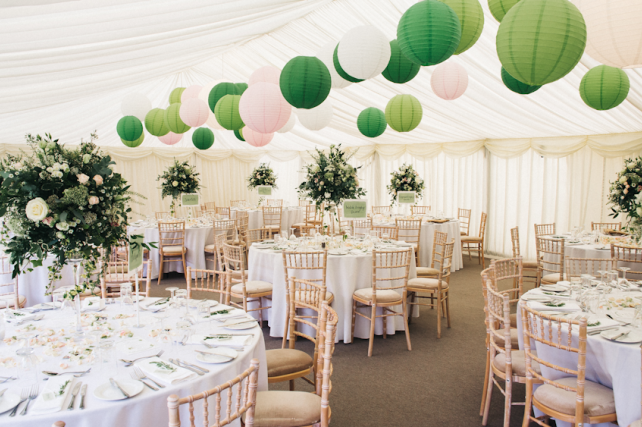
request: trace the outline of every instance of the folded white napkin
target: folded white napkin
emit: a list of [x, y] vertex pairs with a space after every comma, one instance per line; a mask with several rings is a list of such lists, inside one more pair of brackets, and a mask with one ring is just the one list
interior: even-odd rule
[[523, 296], [528, 300], [549, 299], [553, 298], [557, 299], [564, 300], [574, 299], [565, 291], [566, 295], [555, 292], [545, 290], [545, 289], [538, 288], [530, 291]]
[[141, 304], [141, 308], [146, 310], [153, 311], [157, 311], [166, 307], [169, 303], [169, 302], [168, 298], [159, 298], [146, 304]]
[[[192, 378], [197, 375], [193, 372], [172, 364], [157, 357], [153, 358], [141, 360], [135, 363], [145, 374], [153, 379], [164, 383], [168, 385], [175, 384]], [[160, 366], [156, 365], [156, 363], [170, 367], [172, 369], [164, 369]]]
[[[42, 391], [36, 399], [29, 411], [30, 414], [45, 414], [58, 412], [62, 410], [67, 397], [72, 390], [74, 385], [74, 378], [72, 374], [67, 374], [49, 378]], [[61, 388], [65, 385], [64, 390]]]
[[188, 344], [195, 344], [200, 345], [206, 342], [207, 343], [216, 346], [237, 347], [245, 346], [252, 337], [250, 336], [236, 335], [232, 335], [230, 339], [218, 339], [214, 337], [217, 335], [225, 335], [224, 333], [220, 334], [221, 333], [216, 334], [212, 333], [214, 334], [209, 334], [214, 338], [206, 339], [208, 335], [192, 335], [187, 343]]
[[529, 306], [536, 310], [541, 311], [554, 311], [567, 312], [580, 311], [581, 309], [578, 304], [574, 301], [568, 300], [560, 301], [564, 303], [564, 305], [560, 307], [556, 307], [545, 305], [547, 303], [543, 302], [530, 300], [529, 302]]
[[[224, 320], [233, 317], [237, 317], [246, 314], [242, 309], [228, 307], [223, 305], [219, 305], [211, 309], [212, 315], [208, 318], [203, 320], [208, 320], [210, 319], [219, 321], [220, 320]], [[226, 309], [230, 312], [228, 313], [213, 314], [221, 311], [225, 311]]]
[[17, 312], [13, 310], [9, 310], [13, 314], [13, 318], [6, 318], [6, 315], [5, 318], [8, 324], [9, 323], [18, 323], [31, 321], [36, 319], [37, 314], [27, 314], [24, 312]]

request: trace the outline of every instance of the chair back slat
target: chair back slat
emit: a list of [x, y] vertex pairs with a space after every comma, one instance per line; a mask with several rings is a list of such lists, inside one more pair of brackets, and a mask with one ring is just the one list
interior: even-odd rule
[[262, 208], [263, 218], [263, 228], [275, 228], [280, 231], [282, 216], [282, 206], [266, 206]]
[[372, 221], [371, 217], [366, 219], [358, 220], [352, 220], [352, 236], [367, 236], [372, 228]]
[[555, 222], [550, 224], [536, 224], [534, 225], [535, 229], [535, 236], [537, 237], [541, 236], [554, 235], [556, 232], [556, 226]]
[[498, 292], [500, 281], [511, 281], [511, 287], [501, 291], [502, 294], [506, 294], [513, 297], [508, 299], [510, 303], [517, 303], [523, 294], [523, 273], [522, 258], [519, 256], [514, 258], [509, 258], [497, 260], [493, 260], [491, 263], [494, 273], [492, 280], [494, 281], [493, 285], [493, 289]]
[[206, 202], [205, 205], [205, 209], [208, 210], [215, 210], [216, 208], [216, 203], [214, 202]]
[[166, 220], [164, 219], [170, 218], [170, 213], [168, 212], [155, 212], [155, 218], [157, 221], [162, 220]]
[[421, 220], [403, 220], [396, 218], [396, 225], [399, 229], [399, 240], [402, 240], [408, 243], [413, 243], [419, 246], [421, 230], [422, 222]]
[[376, 215], [377, 214], [390, 214], [391, 212], [391, 206], [372, 206], [372, 213]]
[[484, 241], [487, 219], [487, 214], [484, 212], [482, 212], [481, 216], [479, 234], [479, 238], [481, 238], [482, 242]]
[[399, 234], [399, 228], [395, 226], [385, 225], [373, 225], [371, 230], [376, 233], [377, 237], [382, 238], [384, 234], [388, 234], [389, 238], [393, 240], [398, 240]]
[[243, 205], [246, 201], [244, 200], [231, 200], [230, 203], [230, 207], [239, 207]]
[[326, 301], [323, 301], [319, 317], [318, 340], [318, 357], [316, 363], [316, 394], [321, 397], [321, 419], [318, 427], [329, 427], [330, 417], [330, 413], [329, 396], [332, 389], [331, 376], [333, 371], [332, 362], [332, 357], [335, 346], [336, 332], [338, 321], [338, 314], [330, 307]]
[[568, 280], [579, 277], [583, 274], [589, 274], [596, 277], [600, 277], [598, 271], [609, 271], [614, 269], [615, 261], [611, 258], [576, 258], [565, 256], [565, 269], [566, 273], [565, 278]]
[[617, 231], [621, 231], [622, 227], [621, 222], [605, 222], [599, 223], [591, 222], [591, 230], [594, 231], [598, 231], [605, 232], [611, 230]]
[[418, 206], [412, 205], [411, 208], [411, 213], [414, 215], [424, 215], [428, 214], [431, 210], [431, 206]]
[[465, 209], [459, 208], [458, 211], [458, 218], [460, 225], [460, 230], [463, 234], [464, 235], [469, 236], [470, 222], [472, 210], [470, 209]]
[[635, 248], [619, 245], [611, 244], [611, 257], [613, 261], [613, 268], [617, 269], [624, 266], [630, 267], [630, 270], [626, 272], [628, 279], [632, 274], [634, 279], [638, 280], [642, 280], [642, 248]]
[[158, 223], [159, 237], [159, 246], [161, 249], [167, 246], [177, 246], [184, 247], [185, 235], [185, 221], [162, 221]]
[[[538, 236], [536, 239], [537, 248], [538, 266], [542, 273], [542, 277], [548, 274], [559, 274], [561, 280], [564, 280], [565, 266], [564, 268], [565, 256], [564, 239], [555, 239], [545, 236]], [[544, 259], [548, 255], [547, 260]]]
[[214, 293], [219, 295], [219, 301], [222, 303], [226, 303], [229, 295], [229, 291], [226, 286], [225, 276], [225, 272], [221, 270], [196, 269], [188, 266], [187, 269], [187, 299], [192, 298], [192, 292], [196, 291], [203, 292]]
[[[384, 251], [372, 250], [373, 268], [373, 276], [372, 280], [373, 294], [373, 304], [376, 304], [376, 293], [377, 289], [402, 289], [405, 293], [407, 286], [410, 262], [412, 254], [412, 248], [396, 250]], [[400, 272], [394, 272], [399, 268]]]
[[438, 262], [441, 266], [441, 260], [444, 259], [445, 247], [447, 240], [448, 234], [443, 232], [435, 231], [433, 241], [433, 245], [431, 263], [430, 268], [436, 268], [434, 263]]
[[520, 250], [519, 229], [517, 226], [510, 230], [511, 232], [512, 253], [514, 258], [520, 256], [521, 253]]
[[214, 208], [217, 216], [224, 218], [231, 219], [231, 211], [230, 207], [215, 207], [216, 208]]

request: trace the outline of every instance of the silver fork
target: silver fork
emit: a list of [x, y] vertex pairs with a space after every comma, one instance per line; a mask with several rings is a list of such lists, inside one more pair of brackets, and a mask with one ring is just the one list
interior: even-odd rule
[[29, 390], [28, 388], [25, 388], [21, 389], [21, 395], [20, 400], [16, 406], [13, 409], [9, 416], [12, 417], [16, 415], [18, 408], [22, 402], [23, 402], [28, 399], [29, 395]]
[[157, 354], [153, 355], [146, 356], [137, 358], [132, 360], [120, 359], [122, 361], [126, 364], [127, 367], [134, 363], [135, 361], [145, 359], [145, 358], [160, 357], [164, 352], [164, 350], [160, 350]]
[[35, 399], [38, 395], [38, 390], [39, 388], [37, 384], [34, 384], [31, 389], [29, 397], [29, 399], [26, 404], [23, 410], [21, 411], [20, 415], [24, 415], [27, 413], [28, 407], [30, 402]]
[[149, 388], [155, 391], [156, 391], [160, 390], [156, 387], [151, 385], [139, 378], [135, 371], [130, 373], [130, 374], [133, 380], [138, 381], [139, 381]]
[[165, 386], [161, 384], [158, 383], [152, 379], [146, 376], [140, 368], [136, 366], [134, 366], [134, 371], [140, 380], [146, 379], [150, 381], [160, 388], [165, 388]]

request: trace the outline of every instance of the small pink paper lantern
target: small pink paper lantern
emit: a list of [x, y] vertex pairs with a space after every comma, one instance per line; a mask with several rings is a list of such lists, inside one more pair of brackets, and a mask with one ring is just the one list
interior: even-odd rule
[[454, 62], [446, 62], [437, 66], [433, 72], [431, 78], [431, 85], [434, 93], [439, 97], [446, 100], [453, 100], [459, 98], [466, 91], [468, 84], [468, 75], [464, 67]]
[[203, 88], [202, 86], [198, 85], [194, 85], [187, 87], [183, 92], [181, 96], [181, 102], [183, 103], [189, 99], [198, 98], [200, 92]]
[[180, 141], [182, 140], [183, 134], [177, 134], [170, 131], [169, 133], [163, 136], [159, 137], [159, 140], [163, 143], [167, 145], [174, 145]]
[[280, 76], [281, 70], [275, 67], [271, 66], [265, 66], [253, 72], [249, 79], [248, 85], [251, 86], [256, 83], [265, 82], [274, 84], [279, 85], [280, 80]]
[[281, 92], [280, 87], [272, 83], [258, 82], [247, 89], [240, 98], [239, 111], [241, 117], [246, 127], [258, 132], [267, 134], [272, 133], [282, 128], [288, 121], [292, 112], [292, 106], [286, 101]]
[[182, 103], [179, 110], [179, 115], [182, 121], [187, 125], [191, 127], [198, 127], [202, 125], [207, 121], [210, 111], [207, 103], [197, 98], [191, 98]]
[[270, 143], [274, 136], [274, 133], [260, 133], [253, 130], [246, 125], [243, 129], [243, 136], [246, 142], [251, 145], [255, 147], [262, 147]]

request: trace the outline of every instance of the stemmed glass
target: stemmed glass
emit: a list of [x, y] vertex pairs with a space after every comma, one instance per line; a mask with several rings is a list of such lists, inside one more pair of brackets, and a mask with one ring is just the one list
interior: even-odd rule
[[622, 280], [623, 284], [627, 287], [631, 287], [631, 285], [626, 278], [626, 273], [631, 269], [627, 267], [619, 267], [619, 270], [622, 271], [623, 275]]

